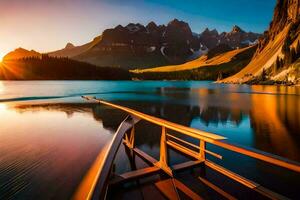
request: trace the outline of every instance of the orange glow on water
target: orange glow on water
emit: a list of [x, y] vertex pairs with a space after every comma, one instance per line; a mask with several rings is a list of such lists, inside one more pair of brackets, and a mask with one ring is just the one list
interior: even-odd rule
[[[4, 86], [2, 82], [0, 80], [0, 96], [3, 92], [4, 94]], [[0, 65], [1, 67], [1, 62]]]
[[[44, 106], [36, 106], [23, 104], [17, 105], [0, 103], [0, 151], [1, 169], [7, 172], [7, 176], [12, 178], [19, 177], [18, 181], [14, 182], [15, 186], [19, 186], [26, 183], [26, 187], [31, 187], [31, 182], [35, 182], [41, 184], [43, 188], [51, 187], [55, 188], [65, 195], [74, 190], [79, 185], [80, 179], [86, 172], [89, 168], [89, 163], [92, 163], [97, 157], [98, 153], [106, 144], [112, 136], [111, 131], [103, 128], [101, 123], [95, 119], [91, 108], [70, 107], [62, 105]], [[8, 185], [10, 179], [1, 179], [1, 183]], [[26, 194], [26, 190], [24, 190], [22, 194]], [[22, 181], [24, 180], [30, 180], [30, 182]]]
[[0, 113], [4, 112], [4, 110], [5, 112], [7, 108], [6, 104], [0, 104]]

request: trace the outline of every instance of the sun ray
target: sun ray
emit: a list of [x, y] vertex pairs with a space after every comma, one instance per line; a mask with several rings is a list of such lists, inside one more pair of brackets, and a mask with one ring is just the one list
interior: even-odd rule
[[24, 78], [24, 74], [25, 72], [19, 65], [23, 64], [17, 61], [11, 60], [12, 61], [7, 61], [0, 63], [0, 79], [5, 80], [11, 80], [18, 79], [16, 80], [22, 79]]

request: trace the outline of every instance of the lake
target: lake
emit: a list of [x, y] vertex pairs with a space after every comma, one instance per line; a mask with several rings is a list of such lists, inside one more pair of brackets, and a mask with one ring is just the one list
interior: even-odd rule
[[[71, 198], [78, 185], [101, 150], [111, 139], [116, 129], [125, 116], [122, 112], [82, 100], [81, 95], [89, 95], [136, 109], [142, 112], [153, 115], [184, 125], [225, 136], [228, 142], [260, 150], [295, 161], [300, 162], [300, 87], [272, 86], [255, 86], [216, 84], [206, 81], [35, 81], [1, 81], [0, 87], [0, 199], [67, 199]], [[273, 190], [292, 198], [299, 198], [298, 187], [300, 178], [299, 174], [267, 165], [261, 162], [232, 153], [209, 145], [209, 149], [219, 152], [225, 157], [222, 161], [214, 161], [232, 170]], [[137, 145], [157, 158], [159, 151], [159, 134], [148, 131], [137, 134]], [[128, 171], [130, 167], [127, 160], [121, 155], [117, 155], [115, 171], [122, 172]], [[177, 163], [183, 160], [179, 155], [169, 162]]]

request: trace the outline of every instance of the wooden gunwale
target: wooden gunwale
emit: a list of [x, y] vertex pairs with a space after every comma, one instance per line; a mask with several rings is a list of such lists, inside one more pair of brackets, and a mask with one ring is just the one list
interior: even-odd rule
[[[168, 165], [164, 153], [161, 152], [161, 159], [158, 161], [150, 156], [129, 144], [128, 137], [124, 139], [126, 132], [130, 130], [134, 135], [134, 125], [140, 120], [144, 120], [162, 127], [162, 134], [161, 143], [164, 147], [163, 152], [167, 149], [167, 145], [181, 152], [186, 155], [194, 158], [200, 162], [198, 163], [195, 161], [188, 163], [184, 163], [174, 167], [179, 169], [194, 166], [202, 162], [207, 166], [251, 189], [264, 195], [272, 199], [286, 199], [285, 197], [280, 195], [265, 188], [260, 185], [245, 178], [210, 161], [205, 158], [205, 152], [218, 158], [222, 159], [221, 155], [208, 151], [205, 146], [206, 142], [230, 151], [263, 161], [270, 164], [288, 169], [296, 172], [300, 172], [300, 164], [286, 159], [263, 152], [227, 143], [225, 137], [177, 124], [169, 121], [145, 114], [135, 110], [91, 97], [82, 97], [88, 100], [92, 100], [105, 105], [127, 112], [129, 115], [120, 125], [113, 139], [108, 147], [106, 152], [103, 157], [102, 161], [96, 162], [97, 172], [92, 174], [93, 177], [85, 178], [73, 199], [105, 199], [108, 186], [108, 180], [113, 161], [120, 145], [122, 141], [126, 145], [134, 152], [148, 162], [157, 168], [154, 167], [125, 174], [123, 178], [128, 179], [133, 179], [148, 174], [154, 173], [159, 171], [158, 168], [164, 171], [172, 177], [174, 176], [172, 170]], [[200, 147], [169, 134], [166, 132], [166, 128], [200, 140]], [[176, 140], [197, 149], [201, 152], [197, 152], [177, 143], [174, 140]], [[168, 140], [168, 137], [175, 139], [173, 140]], [[95, 169], [95, 165], [91, 168]], [[217, 187], [216, 189], [221, 192]]]

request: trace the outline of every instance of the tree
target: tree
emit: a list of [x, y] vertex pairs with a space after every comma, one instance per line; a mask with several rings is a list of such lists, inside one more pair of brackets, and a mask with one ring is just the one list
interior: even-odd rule
[[274, 72], [278, 72], [276, 71], [281, 68], [281, 61], [279, 57], [277, 55], [277, 57], [274, 67]]
[[291, 52], [290, 51], [291, 40], [289, 35], [286, 39], [282, 48], [282, 53], [285, 55]]
[[299, 39], [296, 46], [296, 54], [297, 60], [300, 56], [300, 44]]
[[294, 63], [297, 59], [297, 56], [295, 48], [292, 47], [290, 50], [290, 63]]
[[264, 81], [267, 79], [267, 73], [265, 69], [266, 68], [263, 68], [261, 76], [263, 82]]

